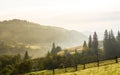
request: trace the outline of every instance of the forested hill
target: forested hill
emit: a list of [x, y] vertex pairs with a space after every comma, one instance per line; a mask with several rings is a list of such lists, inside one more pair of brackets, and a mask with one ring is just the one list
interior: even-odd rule
[[46, 50], [50, 50], [51, 48], [52, 43], [54, 42], [62, 47], [71, 47], [79, 45], [83, 43], [83, 41], [87, 39], [88, 38], [81, 33], [76, 31], [63, 29], [63, 28], [49, 26], [45, 26], [38, 24], [34, 23], [23, 20], [13, 19], [14, 20], [2, 21], [0, 23], [0, 40], [2, 40], [6, 42], [12, 42], [25, 44], [28, 45], [26, 44], [32, 45], [39, 46], [41, 50], [43, 50], [42, 52]]

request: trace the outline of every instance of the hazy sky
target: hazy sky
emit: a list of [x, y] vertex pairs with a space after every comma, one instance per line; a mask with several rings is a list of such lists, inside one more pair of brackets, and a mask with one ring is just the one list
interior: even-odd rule
[[0, 0], [0, 20], [7, 20], [16, 18], [18, 19], [22, 19], [38, 23], [44, 25], [50, 25], [54, 26], [63, 27], [68, 29], [72, 29], [77, 30], [82, 32], [85, 31], [102, 31], [105, 29], [111, 29], [118, 30], [120, 26], [120, 0]]

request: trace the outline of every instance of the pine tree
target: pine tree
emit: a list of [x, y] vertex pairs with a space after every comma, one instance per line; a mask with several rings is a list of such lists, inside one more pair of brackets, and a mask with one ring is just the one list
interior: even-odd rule
[[30, 58], [27, 51], [26, 51], [24, 56], [24, 60], [28, 60]]
[[87, 48], [87, 44], [86, 41], [84, 41], [83, 48]]
[[53, 43], [52, 47], [51, 54], [54, 54], [56, 47], [55, 48], [55, 43]]
[[82, 54], [85, 55], [87, 50], [87, 44], [85, 40], [83, 44]]
[[118, 33], [116, 37], [116, 41], [117, 45], [116, 44], [117, 48], [117, 54], [115, 54], [119, 57], [120, 57], [119, 52], [120, 54], [120, 49], [119, 51], [120, 47], [120, 32], [118, 30]]
[[[118, 46], [120, 46], [120, 32], [118, 30], [118, 33], [116, 37], [116, 39]], [[119, 49], [120, 49], [120, 48], [119, 48]]]
[[110, 32], [111, 36], [110, 34], [111, 40], [109, 41], [111, 42], [110, 45], [111, 43], [110, 48], [111, 51], [110, 56], [113, 57], [118, 55], [117, 49], [117, 45], [113, 31], [111, 29], [111, 34]]
[[90, 34], [88, 44], [88, 48], [91, 48], [92, 46], [92, 38]]
[[105, 29], [104, 35], [104, 39], [105, 41], [109, 39], [108, 31], [106, 30]]
[[98, 56], [98, 38], [96, 32], [94, 32], [92, 45], [92, 48], [95, 55]]
[[110, 33], [109, 35], [107, 30], [105, 30], [104, 35], [103, 45], [106, 58], [107, 57], [110, 55], [108, 54], [109, 48], [109, 44], [110, 40], [109, 42], [110, 37], [109, 39], [110, 35]]
[[111, 41], [114, 42], [115, 42], [115, 37], [113, 32], [112, 29], [110, 35], [111, 33]]

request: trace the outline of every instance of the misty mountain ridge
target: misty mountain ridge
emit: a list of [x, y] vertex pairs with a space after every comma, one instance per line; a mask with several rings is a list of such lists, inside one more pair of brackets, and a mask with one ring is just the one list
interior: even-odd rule
[[14, 20], [2, 21], [0, 23], [0, 40], [2, 40], [9, 43], [10, 42], [19, 43], [27, 45], [29, 44], [30, 46], [34, 46], [38, 47], [38, 51], [32, 54], [33, 56], [37, 54], [37, 53], [42, 55], [48, 51], [50, 51], [52, 47], [52, 43], [55, 42], [55, 43], [63, 48], [70, 47], [72, 47], [80, 45], [84, 42], [83, 41], [87, 39], [87, 37], [81, 33], [73, 30], [67, 30], [63, 28], [56, 27], [50, 26], [45, 26], [35, 23], [29, 22], [25, 20], [13, 19]]

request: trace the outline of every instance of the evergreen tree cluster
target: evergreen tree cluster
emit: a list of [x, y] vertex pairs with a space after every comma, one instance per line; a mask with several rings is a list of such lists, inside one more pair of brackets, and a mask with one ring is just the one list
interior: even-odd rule
[[110, 31], [105, 30], [104, 35], [103, 45], [104, 49], [105, 56], [106, 58], [115, 57], [115, 56], [120, 57], [120, 53], [119, 55], [120, 51], [120, 34], [119, 30], [118, 33], [116, 37], [115, 38], [114, 34], [112, 30]]
[[93, 55], [97, 57], [98, 57], [99, 54], [98, 41], [97, 33], [95, 32], [94, 31], [93, 38], [92, 38], [91, 34], [89, 37], [88, 46], [85, 40], [83, 44], [82, 54], [85, 56]]
[[99, 60], [101, 56], [102, 58], [100, 59], [104, 58], [108, 58], [117, 57], [115, 56], [120, 57], [120, 53], [119, 55], [120, 51], [120, 33], [118, 30], [118, 34], [115, 36], [112, 30], [108, 31], [109, 30], [105, 30], [104, 34], [103, 45], [102, 49], [99, 49], [99, 42], [101, 41], [98, 41], [98, 37], [96, 32], [94, 32], [93, 37], [93, 39], [91, 35], [89, 37], [88, 46], [86, 42], [87, 41], [84, 41], [82, 53], [84, 56], [87, 55], [85, 56], [94, 55], [97, 57], [95, 58]]
[[[84, 64], [92, 62], [95, 62], [102, 59], [106, 58], [110, 57], [108, 58], [119, 56], [120, 50], [119, 51], [120, 47], [120, 33], [118, 30], [118, 34], [115, 38], [113, 31], [112, 30], [108, 32], [106, 29], [105, 31], [103, 43], [103, 48], [100, 49], [99, 46], [99, 42], [101, 41], [98, 41], [98, 37], [96, 32], [95, 31], [92, 37], [90, 34], [89, 38], [88, 43], [85, 41], [84, 40], [82, 51], [82, 53], [77, 51], [78, 50], [75, 50], [75, 54], [71, 54], [67, 51], [65, 51], [65, 54], [61, 56], [57, 55], [57, 52], [60, 52], [55, 50], [57, 49], [56, 48], [54, 42], [53, 44], [51, 53], [48, 52], [47, 56], [45, 58], [41, 59], [38, 60], [41, 61], [42, 66], [43, 64], [42, 69], [49, 69], [58, 68], [69, 67], [74, 66], [80, 64]], [[41, 69], [40, 66], [39, 69]], [[37, 59], [36, 61], [38, 61]]]

